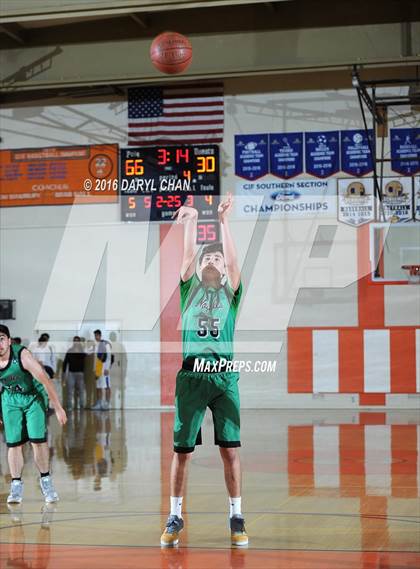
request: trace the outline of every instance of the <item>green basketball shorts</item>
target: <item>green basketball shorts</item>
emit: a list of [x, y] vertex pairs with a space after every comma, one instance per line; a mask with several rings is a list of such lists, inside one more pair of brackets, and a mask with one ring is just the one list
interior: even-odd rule
[[201, 444], [201, 425], [208, 406], [213, 414], [214, 433], [214, 441], [216, 445], [227, 448], [232, 447], [240, 447], [240, 402], [238, 386], [238, 374], [230, 373], [198, 373], [181, 369], [177, 374], [175, 399], [174, 452], [185, 453], [193, 452], [196, 445]]
[[42, 443], [47, 441], [47, 419], [48, 399], [46, 395], [40, 391], [29, 394], [4, 391], [1, 396], [2, 400], [2, 412], [6, 443], [8, 447], [20, 446], [28, 441], [35, 443]]

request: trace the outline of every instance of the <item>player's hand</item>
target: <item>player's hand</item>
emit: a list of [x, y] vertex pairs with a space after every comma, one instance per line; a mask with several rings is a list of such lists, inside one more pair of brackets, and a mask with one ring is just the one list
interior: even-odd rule
[[66, 413], [62, 407], [60, 406], [59, 408], [55, 409], [55, 413], [58, 421], [62, 426], [66, 424], [67, 420], [67, 416]]
[[186, 206], [182, 206], [177, 210], [175, 211], [172, 217], [172, 219], [176, 219], [176, 223], [183, 223], [188, 220], [198, 219], [198, 212], [195, 208]]
[[232, 193], [228, 193], [226, 198], [224, 199], [219, 203], [218, 210], [218, 211], [219, 220], [222, 224], [224, 221], [230, 213], [232, 209], [233, 203], [233, 198]]
[[109, 375], [109, 370], [107, 369], [104, 370], [104, 375], [107, 376]]

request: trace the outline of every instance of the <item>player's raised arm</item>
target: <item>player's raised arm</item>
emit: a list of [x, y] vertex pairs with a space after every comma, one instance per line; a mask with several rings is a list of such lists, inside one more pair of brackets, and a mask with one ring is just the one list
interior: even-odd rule
[[197, 252], [197, 247], [196, 243], [197, 235], [197, 226], [198, 212], [195, 208], [183, 206], [175, 212], [173, 217], [176, 218], [176, 223], [180, 223], [184, 224], [184, 240], [183, 257], [181, 269], [181, 278], [184, 282], [191, 278], [195, 270], [195, 259]]
[[29, 350], [25, 349], [21, 353], [21, 359], [23, 368], [30, 372], [33, 377], [43, 385], [54, 408], [58, 420], [61, 425], [64, 425], [67, 421], [66, 413], [62, 407], [55, 388], [41, 364], [36, 360]]
[[227, 197], [220, 202], [218, 209], [222, 240], [226, 271], [228, 281], [233, 290], [236, 291], [239, 287], [241, 276], [237, 258], [236, 250], [230, 228], [228, 221], [228, 217], [232, 209], [233, 203], [233, 197], [231, 193], [228, 193]]

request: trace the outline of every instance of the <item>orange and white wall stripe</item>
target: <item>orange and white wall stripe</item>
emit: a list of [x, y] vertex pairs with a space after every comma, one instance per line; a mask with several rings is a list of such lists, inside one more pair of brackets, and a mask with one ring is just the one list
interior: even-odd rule
[[288, 350], [287, 358], [288, 366], [288, 393], [351, 393], [360, 394], [359, 404], [364, 405], [386, 405], [386, 393], [402, 394], [420, 393], [420, 326], [385, 326], [385, 304], [384, 285], [380, 283], [372, 283], [370, 277], [371, 270], [369, 256], [369, 226], [358, 228], [358, 326], [354, 327], [345, 326], [336, 328], [320, 327], [289, 327], [287, 332]]
[[420, 494], [420, 426], [413, 425], [386, 424], [382, 413], [376, 423], [370, 422], [356, 424], [288, 426], [288, 464], [289, 496], [322, 496], [327, 491], [331, 496], [350, 497], [385, 496], [396, 498], [417, 498]]

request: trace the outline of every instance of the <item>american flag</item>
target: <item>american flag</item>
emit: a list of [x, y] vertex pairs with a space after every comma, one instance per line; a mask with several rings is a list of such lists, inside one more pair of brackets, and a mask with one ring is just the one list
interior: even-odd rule
[[195, 85], [133, 88], [128, 89], [128, 145], [137, 146], [166, 143], [171, 140], [176, 143], [214, 143], [223, 141], [224, 110], [223, 83], [215, 83], [211, 84], [193, 84]]

